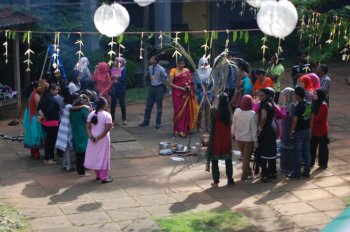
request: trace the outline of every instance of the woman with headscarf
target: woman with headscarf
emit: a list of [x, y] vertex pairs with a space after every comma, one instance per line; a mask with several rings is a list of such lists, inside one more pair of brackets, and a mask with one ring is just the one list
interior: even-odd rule
[[311, 167], [314, 165], [316, 157], [317, 149], [318, 147], [318, 164], [321, 169], [326, 169], [328, 165], [328, 158], [329, 154], [328, 145], [329, 141], [328, 134], [328, 106], [326, 102], [326, 95], [325, 91], [321, 89], [317, 89], [314, 98], [313, 109], [314, 107], [314, 116], [312, 134], [310, 145], [311, 163]]
[[41, 87], [38, 81], [31, 82], [32, 91], [30, 95], [24, 115], [23, 124], [25, 132], [24, 143], [25, 147], [30, 149], [32, 157], [35, 159], [40, 159], [40, 154], [39, 150], [42, 146], [44, 136], [42, 127], [40, 123], [37, 118], [38, 116], [38, 108], [41, 96]]
[[74, 68], [74, 70], [76, 70], [80, 71], [81, 75], [81, 90], [89, 89], [90, 90], [94, 90], [93, 86], [91, 82], [91, 75], [90, 71], [88, 67], [89, 63], [89, 61], [87, 57], [82, 57], [79, 61]]
[[231, 130], [232, 136], [237, 142], [238, 147], [241, 153], [242, 159], [243, 160], [242, 169], [241, 180], [248, 180], [253, 179], [252, 171], [250, 167], [250, 163], [251, 157], [254, 147], [258, 147], [257, 138], [257, 118], [256, 114], [253, 110], [253, 101], [251, 95], [244, 95], [240, 102], [240, 107], [236, 109], [233, 115], [233, 120]]
[[220, 175], [218, 163], [219, 160], [225, 160], [226, 173], [227, 179], [227, 185], [231, 187], [234, 183], [233, 175], [232, 156], [231, 118], [231, 110], [229, 104], [228, 95], [224, 92], [219, 95], [218, 100], [218, 104], [217, 108], [212, 107], [211, 111], [210, 124], [210, 137], [207, 152], [206, 154], [207, 158], [207, 170], [209, 171], [210, 162], [211, 162], [213, 183], [211, 183], [211, 187], [218, 187], [219, 183]]
[[209, 119], [210, 105], [213, 100], [212, 97], [212, 90], [214, 86], [214, 81], [213, 79], [210, 83], [209, 79], [212, 69], [208, 64], [208, 59], [204, 57], [203, 57], [199, 60], [198, 67], [198, 68], [195, 73], [195, 77], [194, 79], [196, 90], [196, 94], [199, 106], [200, 107], [197, 120], [197, 130], [200, 130], [201, 127], [202, 111], [204, 111], [205, 125], [206, 132], [207, 130], [208, 132], [209, 124]]
[[185, 68], [185, 59], [181, 57], [177, 59], [177, 64], [176, 68], [171, 69], [169, 77], [169, 85], [172, 89], [172, 96], [174, 111], [174, 135], [182, 137], [186, 137], [190, 131], [190, 130], [194, 128], [196, 124], [196, 118], [198, 111], [198, 103], [196, 99], [194, 88], [194, 84], [192, 75], [189, 69]]
[[81, 89], [81, 72], [77, 70], [73, 70], [71, 79], [68, 85], [70, 95], [71, 94], [72, 94], [80, 91]]
[[105, 62], [99, 62], [98, 66], [97, 66], [95, 71], [93, 74], [92, 78], [96, 83], [96, 89], [98, 92], [100, 96], [107, 97], [108, 99], [110, 89], [111, 89], [112, 84], [109, 72], [109, 67], [107, 63]]
[[261, 181], [266, 183], [269, 177], [273, 179], [277, 178], [276, 163], [277, 153], [276, 136], [273, 119], [274, 117], [274, 105], [272, 97], [269, 89], [265, 88], [260, 90], [258, 95], [260, 100], [260, 107], [258, 113], [258, 146], [255, 152], [259, 159], [259, 164], [262, 169], [261, 177]]
[[281, 97], [283, 102], [284, 102], [283, 106], [285, 110], [286, 114], [286, 118], [281, 120], [281, 140], [280, 155], [281, 153], [280, 162], [280, 168], [283, 173], [289, 174], [293, 172], [294, 168], [295, 159], [294, 144], [293, 140], [289, 136], [292, 120], [294, 115], [294, 111], [297, 103], [294, 97], [294, 89], [287, 86], [281, 93]]
[[113, 123], [115, 123], [115, 110], [118, 99], [122, 115], [122, 125], [127, 125], [126, 114], [125, 98], [126, 92], [126, 60], [122, 57], [116, 57], [115, 60], [114, 65], [111, 69], [111, 78], [112, 82], [111, 93], [111, 106], [110, 106]]
[[309, 75], [302, 75], [298, 80], [298, 86], [300, 86], [304, 88], [306, 93], [305, 98], [305, 100], [310, 101], [312, 101], [313, 94], [315, 93], [315, 89], [313, 85], [313, 83]]

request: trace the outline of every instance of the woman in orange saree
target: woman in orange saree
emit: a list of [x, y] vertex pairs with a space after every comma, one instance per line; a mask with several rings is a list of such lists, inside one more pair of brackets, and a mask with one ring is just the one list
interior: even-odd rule
[[174, 134], [178, 136], [185, 137], [187, 136], [191, 129], [195, 128], [197, 118], [198, 110], [198, 105], [195, 93], [194, 84], [193, 78], [191, 73], [185, 66], [185, 60], [180, 57], [177, 62], [176, 68], [171, 69], [169, 79], [169, 85], [172, 89], [172, 96], [174, 112]]

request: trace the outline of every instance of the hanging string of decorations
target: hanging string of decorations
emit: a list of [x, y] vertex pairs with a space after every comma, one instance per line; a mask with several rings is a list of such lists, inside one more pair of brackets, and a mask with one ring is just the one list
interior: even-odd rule
[[80, 61], [81, 57], [85, 56], [84, 55], [83, 51], [82, 53], [82, 48], [84, 45], [82, 39], [82, 33], [80, 32], [78, 32], [79, 36], [79, 39], [74, 43], [77, 44], [79, 47], [79, 49], [76, 53], [77, 56], [78, 54], [78, 62]]
[[27, 49], [24, 54], [24, 55], [28, 57], [27, 58], [23, 63], [25, 63], [27, 66], [26, 70], [24, 71], [29, 72], [31, 71], [30, 66], [31, 65], [33, 64], [31, 60], [31, 54], [35, 54], [34, 53], [30, 48], [30, 42], [32, 35], [33, 34], [29, 31], [26, 33], [24, 33], [23, 38], [24, 43], [27, 39]]

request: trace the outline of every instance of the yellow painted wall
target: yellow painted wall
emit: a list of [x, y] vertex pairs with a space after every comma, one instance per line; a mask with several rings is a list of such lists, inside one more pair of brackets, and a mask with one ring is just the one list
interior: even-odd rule
[[181, 5], [183, 5], [183, 23], [185, 24], [187, 23], [189, 27], [189, 30], [203, 30], [207, 29], [208, 26], [207, 21], [208, 16], [207, 13], [207, 3], [203, 2], [199, 3], [193, 2], [192, 3], [188, 2], [185, 2]]

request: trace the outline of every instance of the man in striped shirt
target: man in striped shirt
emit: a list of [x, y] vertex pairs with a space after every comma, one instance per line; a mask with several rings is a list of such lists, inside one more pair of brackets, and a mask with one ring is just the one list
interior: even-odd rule
[[328, 71], [328, 65], [324, 64], [320, 64], [316, 72], [320, 79], [320, 85], [321, 89], [323, 89], [326, 93], [326, 100], [329, 107], [329, 92], [331, 81], [330, 77], [327, 75]]

